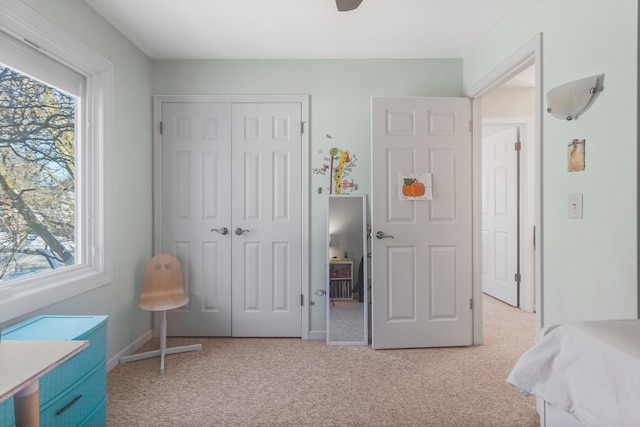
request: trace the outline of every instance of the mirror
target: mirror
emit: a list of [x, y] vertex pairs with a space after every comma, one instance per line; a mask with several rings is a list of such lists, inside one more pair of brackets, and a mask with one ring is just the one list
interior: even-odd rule
[[327, 272], [326, 276], [327, 324], [327, 344], [368, 345], [368, 311], [366, 211], [366, 195], [328, 195], [327, 222]]

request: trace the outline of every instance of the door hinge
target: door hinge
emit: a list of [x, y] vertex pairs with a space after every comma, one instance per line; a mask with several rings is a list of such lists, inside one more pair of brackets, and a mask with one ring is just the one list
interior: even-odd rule
[[517, 282], [521, 282], [521, 274], [519, 273], [515, 273], [514, 276], [514, 280]]
[[163, 123], [161, 120], [159, 123], [159, 130], [160, 134], [163, 134]]
[[300, 133], [303, 134], [304, 134], [304, 128], [305, 122], [303, 121], [301, 121], [301, 126]]
[[470, 301], [470, 310], [473, 310], [473, 298], [471, 298]]
[[300, 298], [301, 306], [304, 306], [304, 294], [301, 294], [301, 300]]
[[522, 143], [520, 142], [515, 142], [514, 147], [515, 151], [521, 151], [522, 147]]
[[473, 132], [473, 123], [470, 119], [469, 124], [469, 132]]

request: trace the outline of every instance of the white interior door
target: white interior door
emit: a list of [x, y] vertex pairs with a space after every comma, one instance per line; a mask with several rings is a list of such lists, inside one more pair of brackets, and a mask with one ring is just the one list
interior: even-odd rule
[[233, 178], [232, 182], [233, 238], [233, 250], [232, 336], [301, 336], [302, 302], [302, 218], [301, 203], [302, 193], [301, 154], [302, 150], [301, 127], [301, 105], [294, 103], [271, 104], [251, 103], [233, 105], [232, 115], [233, 151], [232, 158]]
[[[472, 314], [472, 157], [470, 122], [470, 100], [462, 98], [372, 98], [372, 271], [372, 310], [373, 330], [372, 347], [377, 348], [397, 348], [471, 345], [473, 341]], [[432, 173], [433, 200], [401, 200], [399, 196], [398, 173]]]
[[482, 271], [484, 292], [513, 306], [519, 306], [518, 283], [515, 276], [518, 271], [517, 262], [518, 239], [517, 234], [517, 153], [514, 146], [518, 139], [518, 127], [513, 126], [500, 129], [482, 138], [482, 230], [483, 260]]
[[182, 263], [186, 290], [191, 300], [187, 306], [168, 313], [168, 334], [184, 336], [229, 336], [231, 332], [231, 233], [223, 234], [222, 229], [231, 227], [231, 190], [229, 183], [231, 176], [231, 105], [227, 103], [162, 103], [162, 252], [175, 254]]

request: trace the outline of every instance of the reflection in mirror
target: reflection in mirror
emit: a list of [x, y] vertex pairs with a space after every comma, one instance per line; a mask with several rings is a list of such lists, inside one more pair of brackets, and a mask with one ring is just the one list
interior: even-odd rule
[[335, 344], [364, 345], [368, 344], [368, 309], [367, 280], [366, 195], [328, 195], [327, 220], [327, 344]]

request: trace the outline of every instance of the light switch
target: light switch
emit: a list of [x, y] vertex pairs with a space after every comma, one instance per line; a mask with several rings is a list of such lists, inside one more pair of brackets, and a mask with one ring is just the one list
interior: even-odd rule
[[583, 193], [570, 193], [568, 199], [568, 217], [574, 219], [583, 219]]

